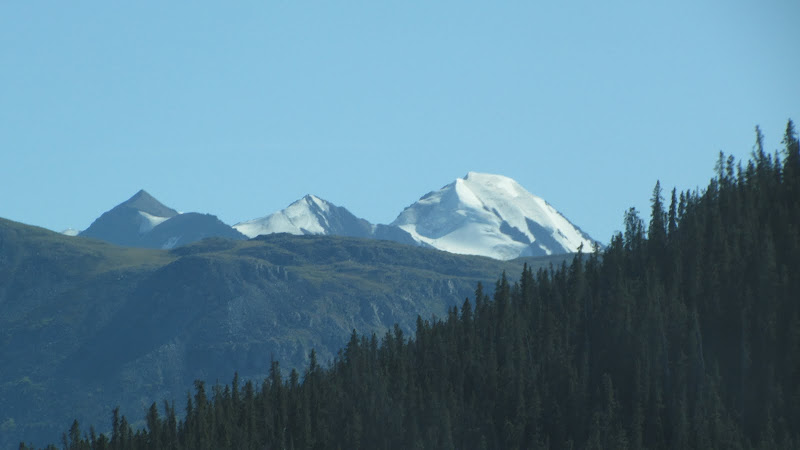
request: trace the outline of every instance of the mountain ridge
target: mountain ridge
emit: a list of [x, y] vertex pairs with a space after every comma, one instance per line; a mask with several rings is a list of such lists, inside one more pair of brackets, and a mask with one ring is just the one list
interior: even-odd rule
[[356, 216], [347, 209], [312, 194], [307, 194], [279, 211], [230, 226], [221, 222], [214, 216], [195, 213], [180, 213], [164, 205], [143, 189], [126, 201], [106, 212], [78, 235], [102, 239], [120, 245], [167, 249], [215, 236], [239, 240], [275, 233], [287, 233], [295, 235], [332, 235], [395, 241], [404, 244], [435, 248], [453, 253], [486, 256], [502, 260], [507, 260], [523, 256], [538, 256], [575, 252], [582, 244], [584, 251], [591, 251], [597, 242], [568, 220], [545, 200], [530, 193], [514, 180], [506, 176], [469, 171], [465, 176], [426, 194], [406, 208], [389, 224], [375, 224]]
[[233, 228], [250, 238], [275, 233], [287, 233], [295, 235], [331, 235], [388, 240], [411, 245], [417, 245], [416, 241], [406, 232], [390, 225], [373, 224], [364, 219], [357, 217], [345, 208], [334, 204], [312, 194], [308, 194], [281, 210], [266, 216], [235, 224]]

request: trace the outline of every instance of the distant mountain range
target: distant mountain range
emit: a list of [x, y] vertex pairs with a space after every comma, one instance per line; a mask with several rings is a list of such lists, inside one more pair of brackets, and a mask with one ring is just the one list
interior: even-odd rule
[[[281, 211], [230, 226], [221, 222], [216, 216], [196, 213], [180, 213], [164, 205], [143, 190], [101, 216], [78, 235], [99, 239], [123, 246], [168, 249], [194, 242], [209, 237], [221, 237], [236, 240], [277, 233], [287, 233], [295, 235], [328, 235], [376, 239], [434, 248], [457, 254], [479, 255], [504, 260], [525, 256], [540, 256], [575, 252], [580, 247], [589, 252], [595, 241], [544, 200], [530, 193], [512, 179], [504, 176], [470, 172], [466, 176], [424, 196], [401, 212], [392, 225], [374, 224], [354, 215], [346, 209], [313, 195], [307, 195]], [[64, 234], [76, 234], [73, 229]]]
[[[407, 333], [413, 333], [417, 317], [446, 317], [450, 308], [472, 295], [478, 282], [491, 287], [501, 272], [520, 273], [523, 264], [542, 268], [571, 259], [571, 255], [501, 261], [483, 257], [459, 255], [381, 240], [333, 236], [272, 234], [245, 241], [212, 238], [168, 250], [116, 246], [99, 240], [67, 236], [0, 218], [0, 443], [0, 448], [16, 448], [21, 440], [39, 445], [56, 441], [64, 426], [77, 418], [81, 423], [109, 427], [110, 412], [117, 404], [128, 417], [140, 417], [153, 400], [168, 399], [181, 406], [195, 379], [228, 382], [236, 371], [242, 378], [260, 381], [267, 377], [272, 357], [286, 369], [305, 367], [310, 349], [316, 349], [320, 363], [330, 362], [355, 328], [360, 333], [382, 335], [396, 323]], [[168, 208], [156, 209], [144, 193], [112, 214], [136, 219], [137, 228], [127, 228], [129, 238], [138, 236], [139, 230], [168, 216], [133, 243], [146, 242], [148, 234], [181, 217]], [[140, 221], [130, 210], [148, 213]], [[93, 231], [112, 220], [107, 215]]]
[[[417, 317], [442, 317], [474, 292], [477, 282], [492, 283], [501, 272], [518, 273], [524, 264], [541, 269], [573, 258], [568, 253], [593, 241], [544, 201], [505, 176], [470, 173], [407, 207], [391, 225], [375, 225], [312, 194], [271, 215], [229, 226], [213, 215], [177, 212], [143, 190], [102, 215], [76, 237], [0, 219], [0, 402], [6, 410], [0, 418], [0, 449], [18, 445], [19, 440], [54, 439], [63, 425], [76, 417], [80, 422], [102, 424], [116, 404], [134, 418], [160, 397], [181, 401], [195, 379], [227, 381], [235, 370], [245, 379], [264, 379], [272, 357], [289, 367], [303, 368], [313, 347], [322, 362], [331, 361], [352, 330], [380, 335], [397, 323], [406, 334], [413, 331]], [[517, 258], [525, 255], [553, 255], [536, 258]]]

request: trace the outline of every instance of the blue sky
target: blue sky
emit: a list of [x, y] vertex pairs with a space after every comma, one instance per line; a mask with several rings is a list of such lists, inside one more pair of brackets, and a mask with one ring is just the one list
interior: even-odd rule
[[718, 151], [745, 158], [752, 149], [754, 125], [762, 126], [768, 150], [777, 150], [787, 118], [800, 119], [800, 1], [762, 1], [576, 2], [204, 2], [1, 2], [0, 11], [0, 217], [54, 229], [85, 228], [101, 214], [143, 188], [177, 210], [213, 213], [230, 224], [272, 213], [311, 192], [375, 223], [390, 223], [405, 206], [472, 170], [508, 175], [550, 203], [595, 238], [605, 242], [621, 226], [623, 211], [631, 205], [646, 211], [656, 179], [667, 189], [703, 187], [712, 175]]

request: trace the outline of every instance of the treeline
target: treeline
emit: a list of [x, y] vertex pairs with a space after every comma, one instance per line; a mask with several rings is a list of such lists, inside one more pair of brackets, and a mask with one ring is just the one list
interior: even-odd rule
[[234, 378], [231, 385], [208, 387], [198, 381], [180, 419], [173, 404], [153, 405], [146, 416], [146, 428], [135, 430], [115, 409], [110, 434], [83, 433], [76, 421], [62, 442], [69, 449], [218, 449], [355, 449], [702, 448], [799, 448], [800, 444], [800, 152], [791, 120], [785, 130], [783, 155], [764, 152], [760, 130], [752, 158], [744, 165], [720, 154], [715, 176], [704, 191], [671, 192], [667, 201], [656, 183], [647, 225], [632, 208], [625, 214], [625, 231], [614, 236], [605, 251], [577, 255], [570, 264], [533, 273], [527, 266], [516, 283], [502, 276], [490, 298], [479, 285], [473, 298], [440, 319], [418, 320], [416, 336], [411, 340], [397, 327], [382, 338], [354, 335], [329, 368], [319, 367], [312, 352], [309, 367], [284, 379], [277, 362], [272, 362], [271, 376], [259, 384]]

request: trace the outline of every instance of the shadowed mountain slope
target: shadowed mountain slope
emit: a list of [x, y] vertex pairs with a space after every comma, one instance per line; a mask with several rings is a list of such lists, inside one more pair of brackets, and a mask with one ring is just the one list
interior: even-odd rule
[[140, 190], [131, 198], [103, 214], [91, 224], [89, 228], [79, 233], [80, 236], [94, 238], [122, 246], [164, 249], [168, 249], [200, 240], [209, 237], [220, 237], [244, 241], [245, 236], [219, 220], [216, 216], [196, 213], [180, 213], [162, 204], [144, 190]]
[[[396, 323], [410, 332], [418, 315], [440, 317], [474, 291], [477, 282], [492, 283], [501, 271], [519, 272], [523, 261], [502, 262], [487, 258], [463, 256], [391, 242], [340, 237], [275, 234], [248, 241], [212, 238], [168, 251], [119, 247], [89, 239], [68, 236], [0, 219], [0, 359], [5, 364], [0, 376], [0, 399], [14, 425], [13, 433], [3, 433], [2, 447], [18, 444], [20, 440], [38, 442], [55, 441], [60, 425], [76, 417], [83, 423], [107, 423], [107, 411], [119, 404], [126, 411], [143, 410], [153, 398], [168, 398], [180, 403], [195, 379], [226, 380], [235, 369], [243, 378], [260, 379], [266, 376], [271, 358], [281, 360], [286, 368], [304, 366], [310, 349], [315, 348], [321, 361], [330, 360], [352, 331], [380, 334]], [[534, 264], [547, 265], [549, 260], [529, 260]]]

